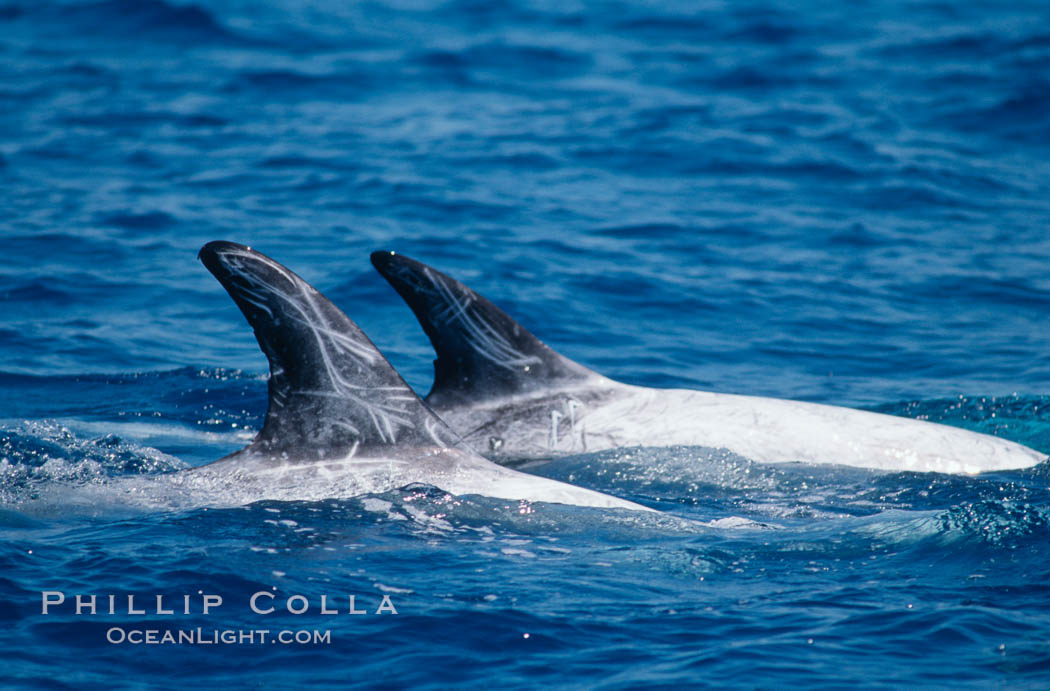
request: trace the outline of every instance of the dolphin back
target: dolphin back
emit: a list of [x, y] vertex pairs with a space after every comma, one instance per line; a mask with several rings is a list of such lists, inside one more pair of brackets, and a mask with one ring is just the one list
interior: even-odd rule
[[512, 396], [550, 387], [554, 382], [563, 383], [599, 376], [593, 372], [556, 352], [488, 300], [457, 280], [420, 262], [387, 250], [371, 254], [372, 264], [410, 306], [436, 351], [434, 384], [425, 401], [437, 409], [495, 398]]
[[427, 409], [357, 325], [312, 286], [284, 266], [247, 246], [217, 240], [202, 247], [198, 258], [226, 289], [255, 331], [259, 346], [268, 359], [270, 371], [268, 408], [263, 428], [250, 446], [240, 452], [280, 461], [313, 461], [323, 458], [348, 457], [360, 449], [411, 442], [443, 446], [454, 445], [455, 435]]

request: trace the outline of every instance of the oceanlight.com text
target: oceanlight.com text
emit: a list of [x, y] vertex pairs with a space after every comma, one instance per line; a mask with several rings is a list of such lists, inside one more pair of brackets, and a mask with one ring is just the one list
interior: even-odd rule
[[205, 629], [200, 627], [193, 629], [126, 629], [122, 627], [111, 627], [106, 632], [106, 642], [115, 645], [260, 645], [264, 644], [281, 645], [327, 645], [331, 643], [331, 630], [308, 630], [232, 629]]

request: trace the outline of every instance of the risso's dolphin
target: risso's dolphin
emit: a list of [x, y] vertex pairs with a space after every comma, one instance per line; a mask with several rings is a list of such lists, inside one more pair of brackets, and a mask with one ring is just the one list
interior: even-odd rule
[[506, 469], [462, 446], [454, 433], [421, 402], [356, 324], [315, 289], [284, 266], [243, 245], [218, 241], [203, 246], [198, 257], [223, 285], [253, 328], [260, 347], [270, 363], [269, 403], [263, 427], [250, 446], [193, 471], [196, 475], [231, 483], [248, 477], [256, 486], [267, 483], [280, 485], [279, 490], [265, 495], [277, 498], [318, 497], [318, 486], [338, 497], [388, 491], [417, 483], [431, 485], [454, 495], [476, 494], [505, 499], [640, 510], [648, 508], [591, 490]]
[[724, 448], [759, 463], [794, 462], [834, 464], [877, 469], [968, 473], [1029, 467], [1044, 461], [1047, 455], [1011, 441], [945, 425], [835, 406], [762, 397], [696, 391], [643, 388], [612, 381], [555, 352], [492, 303], [457, 280], [413, 259], [389, 251], [372, 253], [372, 263], [411, 307], [436, 351], [433, 387], [424, 400], [474, 450], [500, 462], [633, 446], [698, 446]]

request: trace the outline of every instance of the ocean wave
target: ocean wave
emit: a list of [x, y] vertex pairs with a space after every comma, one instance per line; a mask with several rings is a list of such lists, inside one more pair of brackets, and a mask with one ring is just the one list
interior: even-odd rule
[[1019, 503], [1013, 500], [1001, 500], [962, 504], [953, 507], [937, 517], [941, 533], [948, 538], [958, 535], [965, 539], [972, 539], [1000, 547], [1012, 548], [1023, 542], [1044, 544], [1050, 536], [1050, 515], [1045, 508]]
[[4, 503], [10, 506], [17, 506], [37, 498], [46, 487], [49, 492], [57, 485], [69, 485], [100, 484], [110, 478], [171, 471], [185, 467], [181, 461], [153, 449], [127, 441], [112, 433], [99, 437], [84, 439], [75, 435], [67, 428], [51, 421], [32, 421], [4, 431], [0, 437], [0, 494]]
[[255, 95], [278, 98], [282, 96], [296, 95], [312, 99], [325, 98], [352, 98], [355, 94], [362, 95], [370, 91], [376, 84], [374, 74], [361, 71], [330, 72], [322, 74], [311, 74], [297, 70], [281, 69], [264, 70], [252, 69], [239, 71], [232, 80], [226, 85], [225, 89], [232, 92], [250, 91]]
[[71, 3], [48, 9], [47, 13], [55, 19], [73, 24], [79, 32], [89, 34], [99, 33], [121, 40], [141, 40], [144, 36], [155, 40], [183, 44], [194, 42], [223, 42], [236, 41], [240, 36], [224, 25], [210, 12], [200, 5], [171, 3], [164, 0], [142, 0], [129, 4], [116, 0], [95, 0], [95, 1]]

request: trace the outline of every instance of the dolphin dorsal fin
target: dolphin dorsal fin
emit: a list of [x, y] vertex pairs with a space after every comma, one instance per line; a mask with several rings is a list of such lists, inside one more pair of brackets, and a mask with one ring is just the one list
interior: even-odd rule
[[555, 382], [564, 383], [596, 377], [595, 373], [557, 353], [488, 300], [460, 282], [420, 262], [389, 251], [371, 254], [372, 263], [408, 304], [418, 319], [436, 351], [434, 384], [425, 401], [439, 410], [447, 406], [527, 393], [540, 388], [548, 388]]
[[254, 330], [258, 344], [270, 363], [269, 398], [265, 423], [254, 442], [241, 453], [249, 452], [268, 458], [307, 460], [346, 456], [364, 448], [410, 442], [444, 446], [454, 445], [455, 435], [424, 405], [357, 325], [313, 287], [289, 269], [247, 246], [218, 241], [205, 244], [198, 256], [229, 293]]

